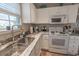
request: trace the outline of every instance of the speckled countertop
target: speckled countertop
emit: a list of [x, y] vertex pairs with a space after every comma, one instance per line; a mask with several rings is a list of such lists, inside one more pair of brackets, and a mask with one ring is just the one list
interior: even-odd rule
[[[34, 37], [34, 39], [32, 43], [27, 47], [26, 48], [20, 56], [29, 56], [31, 52], [35, 46], [37, 42], [42, 34], [50, 34], [47, 32], [38, 32], [40, 33], [35, 33], [27, 35], [27, 37]], [[79, 36], [77, 35], [66, 35], [69, 36]]]
[[34, 47], [39, 39], [43, 32], [39, 32], [41, 33], [31, 34], [30, 34], [27, 36], [34, 37], [35, 38], [32, 43], [28, 46], [20, 56], [29, 56]]

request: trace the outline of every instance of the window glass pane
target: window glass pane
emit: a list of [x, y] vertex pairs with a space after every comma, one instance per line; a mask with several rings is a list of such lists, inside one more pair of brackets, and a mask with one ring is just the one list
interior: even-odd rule
[[[12, 30], [12, 26], [13, 26], [13, 29], [18, 29], [17, 22], [11, 21], [10, 20], [10, 25]], [[15, 25], [14, 27], [13, 25]]]
[[14, 16], [10, 16], [10, 20], [12, 21], [16, 21], [18, 19]]
[[[12, 29], [12, 26], [15, 25], [19, 25], [20, 23], [19, 17], [18, 16], [14, 16], [1, 13], [0, 14], [0, 28], [1, 32], [3, 30], [9, 30], [9, 28]], [[14, 29], [18, 29], [18, 26], [14, 26]], [[10, 20], [9, 21], [9, 19], [10, 19]]]
[[15, 25], [13, 28], [14, 29], [18, 29], [18, 26], [16, 26], [20, 24], [19, 17], [17, 16], [10, 16], [10, 25], [12, 30], [12, 26]]
[[6, 14], [0, 13], [0, 19], [9, 20], [8, 15]]
[[6, 21], [0, 20], [0, 30], [6, 30], [9, 25], [9, 21]]
[[10, 26], [16, 25], [16, 22], [10, 21]]

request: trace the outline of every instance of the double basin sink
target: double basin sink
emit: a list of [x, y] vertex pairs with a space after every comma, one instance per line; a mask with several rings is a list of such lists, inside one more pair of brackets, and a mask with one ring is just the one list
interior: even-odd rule
[[35, 38], [36, 37], [28, 35], [24, 38], [18, 38], [17, 40], [13, 41], [11, 41], [5, 44], [0, 46], [0, 56], [17, 56], [21, 55], [24, 50], [30, 45]]

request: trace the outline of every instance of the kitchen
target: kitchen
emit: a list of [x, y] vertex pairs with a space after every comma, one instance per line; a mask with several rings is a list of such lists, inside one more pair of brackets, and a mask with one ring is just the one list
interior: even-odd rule
[[0, 3], [0, 31], [1, 29], [0, 34], [0, 56], [78, 56], [79, 54], [79, 42], [78, 44], [79, 40], [79, 4], [75, 3]]

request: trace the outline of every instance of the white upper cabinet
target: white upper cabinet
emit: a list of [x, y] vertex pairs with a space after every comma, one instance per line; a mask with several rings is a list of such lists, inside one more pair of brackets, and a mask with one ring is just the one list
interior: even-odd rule
[[22, 15], [23, 23], [50, 23], [51, 17], [53, 17], [55, 15], [65, 15], [65, 18], [63, 19], [61, 23], [76, 23], [77, 14], [78, 10], [78, 5], [72, 5], [64, 6], [56, 7], [44, 8], [36, 9], [34, 5], [30, 3], [31, 4], [27, 3], [23, 3], [25, 4], [22, 4]]
[[68, 6], [68, 23], [76, 23], [77, 16], [78, 10], [78, 6], [76, 5], [72, 5], [74, 6]]
[[56, 11], [57, 15], [65, 16], [64, 17], [62, 20], [62, 23], [68, 23], [68, 7], [66, 6], [61, 6], [63, 7], [58, 7], [57, 11], [58, 9], [57, 13]]
[[46, 8], [37, 9], [37, 17], [36, 15], [37, 19], [37, 23], [50, 23], [51, 17], [53, 17], [55, 15], [65, 15], [66, 16], [62, 21], [61, 23], [76, 23], [77, 14], [78, 8], [78, 6], [76, 5], [69, 5], [67, 6], [54, 7]]
[[31, 23], [35, 23], [36, 19], [36, 6], [35, 8], [34, 4], [30, 4], [30, 8], [31, 16], [30, 14], [31, 18]]
[[78, 5], [68, 5], [70, 6], [66, 6], [58, 7], [57, 11], [58, 10], [56, 13], [60, 15], [65, 15], [66, 16], [65, 20], [64, 18], [62, 23], [76, 23], [76, 21], [78, 10]]
[[61, 6], [59, 7], [54, 7], [56, 11], [55, 10], [56, 15], [66, 15], [68, 11], [68, 10], [67, 6]]
[[43, 10], [39, 9], [37, 11], [36, 19], [36, 23], [48, 23], [48, 19], [49, 19], [48, 17], [49, 13], [48, 15], [48, 10], [46, 9], [41, 9]]
[[22, 6], [22, 17], [23, 23], [30, 23], [30, 18], [31, 20], [30, 15], [30, 4], [28, 3], [23, 3]]
[[23, 23], [34, 23], [35, 22], [35, 18], [36, 14], [35, 16], [36, 12], [35, 14], [36, 11], [35, 6], [33, 4], [29, 3], [23, 3], [22, 6], [22, 15]]
[[[53, 7], [40, 9], [37, 9], [37, 17], [38, 23], [50, 23], [51, 17], [55, 16], [56, 15], [66, 15], [67, 17], [68, 12], [68, 8], [65, 6], [61, 6], [63, 7]], [[67, 23], [68, 19], [67, 18], [61, 21], [63, 21], [63, 23]]]

